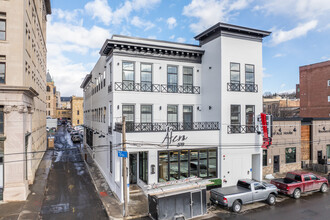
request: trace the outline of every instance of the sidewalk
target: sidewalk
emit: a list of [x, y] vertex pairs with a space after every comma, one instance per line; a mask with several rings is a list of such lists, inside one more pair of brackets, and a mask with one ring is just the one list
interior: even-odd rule
[[[86, 166], [92, 179], [99, 196], [108, 215], [110, 219], [123, 219], [123, 204], [119, 202], [113, 193], [112, 193], [108, 184], [92, 158], [90, 156], [86, 149], [81, 149], [81, 153], [83, 158], [85, 158], [85, 150], [87, 155], [87, 161], [85, 161]], [[148, 204], [147, 197], [142, 193], [138, 193], [131, 196], [129, 207], [129, 215], [131, 215], [125, 219], [139, 219], [148, 216]]]
[[30, 193], [26, 201], [18, 202], [14, 202], [0, 203], [0, 220], [15, 219], [39, 219], [39, 215], [42, 205], [44, 199], [45, 187], [46, 189], [48, 175], [52, 164], [52, 157], [53, 151], [49, 149], [44, 155], [42, 160], [40, 163], [35, 175], [34, 183], [30, 187]]

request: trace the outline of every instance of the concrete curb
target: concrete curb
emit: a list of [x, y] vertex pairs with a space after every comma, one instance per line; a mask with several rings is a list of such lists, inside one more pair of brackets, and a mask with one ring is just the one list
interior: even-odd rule
[[94, 179], [89, 166], [87, 162], [84, 158], [84, 153], [85, 153], [83, 149], [79, 148], [79, 150], [81, 154], [83, 160], [90, 176], [92, 180], [94, 186], [98, 196], [101, 201], [106, 213], [107, 217], [110, 219], [115, 219], [111, 217], [109, 208], [108, 207], [106, 203], [103, 198], [102, 196], [101, 198], [100, 192], [97, 187], [96, 183]]
[[19, 214], [18, 219], [40, 219], [40, 214], [42, 206], [45, 196], [49, 174], [53, 163], [52, 156], [52, 155], [54, 151], [48, 149], [44, 154], [42, 159], [39, 165], [35, 175], [36, 175], [34, 182], [31, 186], [30, 190], [31, 192], [28, 197], [25, 204], [22, 209], [21, 213]]

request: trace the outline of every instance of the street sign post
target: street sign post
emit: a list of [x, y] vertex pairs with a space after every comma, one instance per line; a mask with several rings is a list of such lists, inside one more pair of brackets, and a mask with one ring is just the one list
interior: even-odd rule
[[127, 158], [128, 156], [128, 155], [127, 151], [118, 151], [118, 157]]

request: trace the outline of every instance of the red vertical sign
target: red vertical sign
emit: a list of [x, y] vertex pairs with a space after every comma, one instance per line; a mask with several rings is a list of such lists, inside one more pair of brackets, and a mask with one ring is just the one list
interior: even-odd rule
[[262, 148], [268, 149], [268, 148], [271, 144], [271, 139], [270, 139], [268, 134], [267, 119], [267, 115], [263, 113], [261, 113], [261, 120], [263, 132], [263, 143]]

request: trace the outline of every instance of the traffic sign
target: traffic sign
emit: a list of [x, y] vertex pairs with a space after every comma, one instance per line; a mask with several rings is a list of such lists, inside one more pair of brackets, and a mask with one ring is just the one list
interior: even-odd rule
[[118, 151], [118, 157], [122, 157], [127, 158], [128, 156], [127, 151]]

